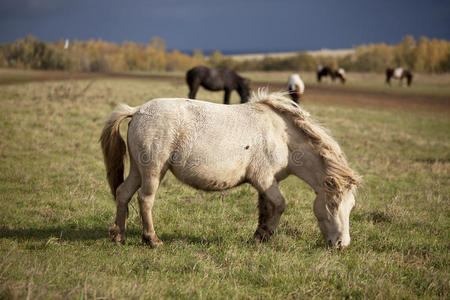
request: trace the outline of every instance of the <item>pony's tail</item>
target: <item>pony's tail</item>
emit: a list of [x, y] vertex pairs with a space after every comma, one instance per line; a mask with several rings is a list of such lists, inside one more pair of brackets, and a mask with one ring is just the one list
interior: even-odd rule
[[100, 137], [100, 141], [104, 159], [107, 175], [107, 179], [114, 198], [116, 197], [116, 191], [118, 187], [124, 180], [124, 157], [126, 153], [126, 145], [120, 134], [119, 126], [122, 120], [133, 116], [138, 111], [139, 107], [131, 107], [125, 104], [120, 104], [110, 116], [103, 129]]

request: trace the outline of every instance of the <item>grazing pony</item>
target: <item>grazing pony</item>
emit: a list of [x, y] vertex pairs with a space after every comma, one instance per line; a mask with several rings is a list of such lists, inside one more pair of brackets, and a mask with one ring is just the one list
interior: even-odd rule
[[[346, 247], [350, 244], [349, 215], [355, 203], [354, 195], [361, 178], [349, 167], [339, 146], [324, 129], [315, 123], [307, 112], [282, 94], [268, 94], [260, 91], [249, 103], [232, 106], [188, 99], [172, 98], [155, 99], [135, 108], [122, 104], [111, 115], [105, 125], [100, 138], [109, 185], [116, 202], [116, 214], [115, 223], [110, 232], [113, 241], [124, 243], [128, 204], [134, 193], [138, 190], [138, 200], [143, 228], [143, 241], [154, 248], [162, 245], [155, 232], [152, 217], [152, 208], [159, 185], [168, 169], [181, 181], [198, 189], [210, 191], [220, 191], [246, 183], [250, 184], [259, 192], [258, 203], [259, 215], [258, 224], [254, 237], [256, 241], [266, 241], [274, 232], [286, 207], [284, 198], [279, 189], [279, 182], [292, 174], [302, 179], [312, 187], [316, 194], [313, 209], [320, 229], [327, 243], [334, 247]], [[124, 158], [127, 147], [119, 132], [119, 125], [125, 118], [131, 118], [128, 128], [127, 140], [130, 162], [130, 171], [124, 182]]]
[[186, 81], [189, 87], [189, 91], [188, 98], [195, 99], [196, 94], [200, 85], [208, 90], [215, 91], [225, 90], [224, 99], [224, 104], [229, 104], [230, 99], [230, 95], [233, 90], [237, 91], [241, 98], [241, 103], [247, 102], [250, 94], [250, 80], [239, 76], [236, 72], [229, 68], [219, 69], [210, 68], [205, 66], [196, 66], [188, 71], [186, 74]]
[[344, 84], [345, 84], [346, 80], [346, 73], [344, 69], [342, 68], [338, 68], [338, 70], [334, 71], [334, 77], [340, 79], [341, 83]]
[[386, 71], [386, 83], [390, 85], [390, 82], [391, 78], [398, 79], [399, 81], [399, 85], [401, 86], [403, 82], [403, 79], [406, 78], [407, 82], [407, 86], [410, 86], [412, 82], [413, 76], [413, 74], [408, 70], [401, 68], [391, 69], [393, 68], [387, 68]]
[[304, 83], [298, 74], [292, 74], [288, 79], [287, 90], [290, 96], [294, 102], [299, 103], [303, 94], [304, 94], [305, 87]]
[[317, 78], [318, 82], [321, 82], [322, 77], [330, 76], [333, 82], [335, 79], [335, 73], [330, 67], [326, 66], [319, 65], [317, 69]]

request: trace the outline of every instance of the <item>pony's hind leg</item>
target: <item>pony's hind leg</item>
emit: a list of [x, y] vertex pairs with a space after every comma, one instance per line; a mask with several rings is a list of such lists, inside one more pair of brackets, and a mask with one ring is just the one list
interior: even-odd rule
[[267, 241], [274, 232], [280, 220], [281, 216], [285, 209], [285, 200], [283, 196], [282, 196], [276, 183], [273, 183], [270, 187], [264, 190], [258, 189], [259, 193], [258, 202], [259, 216], [257, 229], [254, 235], [255, 241]]
[[116, 215], [115, 224], [110, 230], [110, 234], [112, 241], [124, 244], [126, 238], [125, 234], [126, 230], [126, 219], [128, 215], [128, 204], [132, 197], [139, 187], [141, 183], [140, 175], [135, 164], [131, 158], [130, 160], [130, 171], [128, 176], [124, 182], [119, 186], [116, 192]]
[[162, 246], [164, 244], [158, 238], [154, 229], [152, 217], [152, 209], [159, 184], [163, 177], [165, 172], [164, 171], [160, 174], [151, 175], [147, 178], [143, 178], [141, 188], [138, 192], [138, 198], [143, 229], [142, 239], [144, 243], [148, 244], [150, 247], [154, 248]]

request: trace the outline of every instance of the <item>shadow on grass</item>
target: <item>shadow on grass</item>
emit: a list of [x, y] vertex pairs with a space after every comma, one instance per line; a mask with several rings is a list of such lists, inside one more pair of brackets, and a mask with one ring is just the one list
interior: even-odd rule
[[[62, 242], [67, 241], [110, 241], [109, 230], [109, 226], [105, 225], [101, 225], [93, 227], [79, 228], [71, 228], [63, 225], [61, 226], [38, 228], [13, 228], [6, 226], [0, 227], [0, 238], [14, 240], [20, 242], [39, 242], [41, 245], [54, 241]], [[252, 235], [246, 237], [240, 236], [228, 237], [224, 238], [222, 235], [212, 236], [197, 234], [199, 235], [183, 232], [176, 232], [172, 233], [165, 233], [159, 234], [159, 238], [166, 244], [180, 242], [193, 245], [210, 246], [222, 246], [229, 243], [236, 243], [247, 246], [261, 246], [265, 245], [270, 246], [272, 239], [262, 244], [255, 242]], [[127, 228], [127, 244], [132, 245], [136, 245], [141, 244], [141, 237], [142, 231], [138, 228]], [[325, 247], [323, 239], [319, 236], [315, 241], [312, 247], [313, 249]]]
[[[109, 231], [109, 226], [106, 225], [102, 226], [72, 229], [67, 226], [61, 226], [38, 228], [11, 228], [6, 226], [0, 227], [0, 238], [11, 239], [22, 242], [27, 241], [35, 241], [46, 242], [52, 239], [56, 239], [60, 241], [85, 241], [106, 240], [110, 240]], [[206, 236], [181, 233], [164, 233], [159, 236], [163, 242], [175, 242], [179, 241], [191, 244], [208, 245], [219, 245], [223, 243], [223, 239], [218, 236], [210, 237]], [[141, 238], [142, 230], [130, 228], [126, 230], [128, 239], [137, 237]]]
[[187, 233], [163, 233], [158, 237], [164, 242], [175, 242], [180, 241], [185, 242], [190, 244], [209, 245], [215, 244], [216, 245], [222, 244], [224, 242], [223, 239], [218, 236], [212, 236], [214, 237], [209, 236], [195, 235]]
[[379, 223], [392, 223], [393, 221], [393, 216], [392, 216], [385, 212], [377, 210], [373, 210], [375, 211], [367, 212], [362, 212], [358, 213], [356, 212], [352, 214], [352, 219], [359, 222], [366, 221], [376, 224]]
[[[106, 226], [101, 226], [73, 229], [67, 226], [61, 226], [38, 228], [11, 228], [6, 226], [0, 227], [0, 232], [1, 238], [13, 239], [17, 241], [47, 241], [52, 238], [56, 238], [62, 241], [85, 241], [94, 240], [109, 239], [109, 226], [105, 225]], [[135, 230], [128, 230], [128, 235], [141, 234]]]
[[440, 163], [445, 164], [450, 163], [450, 158], [415, 158], [414, 161], [424, 163], [431, 164]]

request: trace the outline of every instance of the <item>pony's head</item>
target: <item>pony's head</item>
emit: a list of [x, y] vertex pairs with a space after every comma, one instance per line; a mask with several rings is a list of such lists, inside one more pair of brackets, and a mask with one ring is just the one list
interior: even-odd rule
[[314, 202], [314, 213], [318, 221], [318, 225], [323, 236], [328, 245], [332, 247], [343, 248], [348, 247], [350, 243], [349, 221], [350, 213], [355, 204], [354, 188], [342, 192], [338, 197], [340, 199], [330, 199], [334, 196], [327, 195], [326, 193], [318, 194]]
[[344, 69], [343, 68], [339, 68], [336, 72], [335, 76], [340, 79], [341, 83], [345, 84], [346, 80], [346, 73]]
[[251, 82], [249, 79], [241, 77], [239, 77], [237, 89], [236, 89], [241, 98], [241, 103], [245, 103], [248, 102], [250, 95], [250, 88]]

